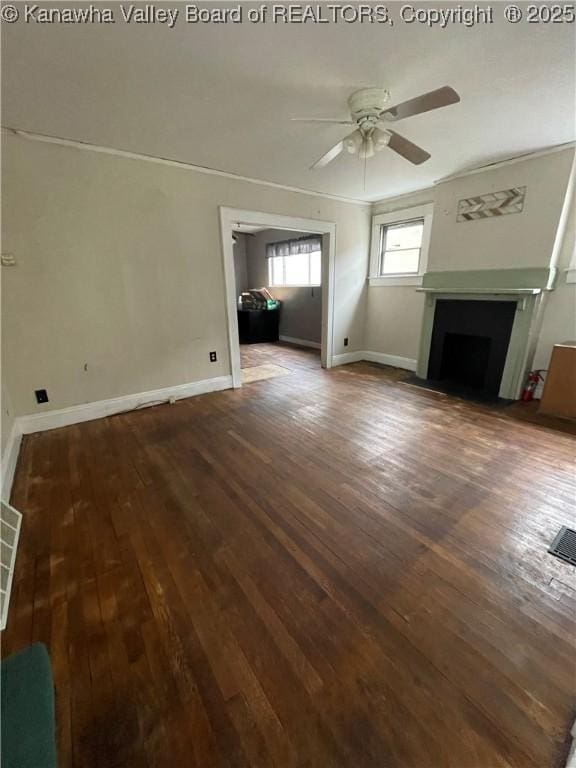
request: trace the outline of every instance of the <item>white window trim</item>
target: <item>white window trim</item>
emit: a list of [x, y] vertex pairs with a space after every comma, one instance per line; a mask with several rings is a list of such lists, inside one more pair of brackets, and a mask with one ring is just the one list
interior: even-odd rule
[[[433, 214], [433, 203], [422, 205], [386, 213], [378, 214], [372, 217], [372, 226], [370, 264], [368, 279], [370, 287], [385, 286], [418, 286], [422, 284], [422, 278], [427, 268], [431, 229]], [[382, 226], [406, 222], [413, 219], [424, 219], [424, 225], [419, 266], [419, 270], [417, 274], [380, 275], [380, 235]]]

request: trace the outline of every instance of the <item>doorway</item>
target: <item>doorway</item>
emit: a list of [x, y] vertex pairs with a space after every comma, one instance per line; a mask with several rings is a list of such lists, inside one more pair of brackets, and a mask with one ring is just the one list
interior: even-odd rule
[[[229, 346], [233, 385], [236, 389], [242, 385], [242, 369], [256, 368], [262, 360], [265, 368], [281, 367], [282, 360], [289, 361], [297, 367], [307, 364], [320, 353], [320, 363], [325, 369], [332, 366], [332, 353], [335, 223], [226, 208], [220, 208]], [[263, 379], [275, 374], [272, 370], [262, 372]], [[276, 337], [281, 344], [271, 342]], [[250, 374], [259, 375], [253, 369]]]

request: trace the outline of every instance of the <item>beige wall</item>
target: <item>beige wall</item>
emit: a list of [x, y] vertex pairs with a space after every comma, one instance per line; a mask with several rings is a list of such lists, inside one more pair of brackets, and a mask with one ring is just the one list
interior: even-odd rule
[[571, 340], [576, 340], [576, 283], [566, 283], [566, 272], [560, 274], [558, 287], [549, 296], [537, 345], [532, 369], [548, 369], [553, 346], [556, 344]]
[[[365, 207], [164, 165], [32, 141], [4, 133], [3, 170], [3, 250], [15, 254], [17, 266], [4, 271], [2, 328], [5, 350], [4, 372], [17, 415], [63, 407], [230, 374], [219, 219], [219, 205], [336, 222], [334, 354], [344, 351], [343, 338], [348, 335], [352, 349], [361, 349], [363, 335], [370, 210]], [[46, 387], [51, 400], [47, 407], [36, 406], [33, 392]], [[218, 363], [209, 363], [209, 351], [217, 350]]]
[[[322, 315], [322, 287], [270, 287], [271, 293], [282, 302], [280, 314], [280, 335], [297, 339], [321, 343]], [[251, 287], [268, 286], [268, 265], [266, 258], [266, 244], [293, 238], [301, 237], [308, 233], [269, 229], [258, 233], [248, 239], [248, 271]]]
[[[570, 174], [574, 150], [568, 149], [474, 174], [440, 184], [435, 188], [434, 211], [428, 267], [429, 271], [544, 267], [549, 265]], [[527, 186], [523, 213], [462, 223], [456, 221], [458, 201], [465, 198], [519, 186]]]
[[[416, 291], [414, 287], [406, 286], [369, 286], [367, 293], [367, 303], [365, 323], [365, 350], [416, 360], [418, 352], [424, 305], [424, 295]], [[435, 189], [426, 189], [410, 195], [406, 195], [374, 204], [374, 214], [388, 213], [433, 202]]]
[[556, 289], [549, 294], [538, 341], [534, 360], [533, 369], [547, 369], [550, 361], [553, 345], [569, 340], [576, 340], [576, 282], [566, 282], [569, 276], [568, 269], [570, 269], [570, 277], [572, 281], [576, 280], [576, 195], [573, 195], [565, 233], [563, 239], [558, 261], [559, 277]]
[[[550, 264], [574, 155], [573, 150], [569, 149], [473, 174], [440, 184], [433, 188], [375, 204], [373, 213], [385, 213], [431, 202], [435, 203], [427, 271], [499, 269], [505, 268], [544, 267]], [[417, 359], [425, 294], [418, 293], [414, 287], [389, 287], [375, 286], [368, 289], [365, 329], [365, 348], [371, 351], [413, 359]], [[456, 221], [457, 203], [462, 198], [522, 185], [528, 186], [524, 212], [499, 218], [462, 223]], [[537, 355], [537, 360], [549, 359], [553, 338], [570, 336], [570, 324], [566, 321], [574, 315], [574, 287], [566, 284], [562, 274], [558, 289], [550, 296], [546, 310]]]
[[4, 456], [15, 418], [14, 411], [9, 393], [5, 384], [2, 384], [1, 399], [0, 432], [0, 463], [4, 464]]
[[[1, 375], [0, 390], [0, 463], [3, 475], [5, 464], [5, 453], [14, 423], [15, 419], [14, 407], [8, 389], [6, 372], [7, 372], [5, 356], [6, 348], [0, 337], [0, 371]], [[0, 290], [2, 285], [6, 271], [14, 267], [0, 267]], [[2, 253], [10, 253], [3, 246]], [[2, 305], [0, 293], [0, 309]]]
[[[1, 389], [10, 391], [12, 408], [4, 409], [3, 445], [13, 416], [75, 405], [230, 374], [218, 209], [219, 205], [336, 222], [334, 355], [362, 349], [413, 359], [417, 356], [424, 297], [412, 287], [367, 287], [370, 208], [154, 163], [32, 141], [4, 134], [3, 173], [3, 251], [15, 254], [17, 266], [3, 269], [2, 302], [3, 363]], [[374, 206], [375, 213], [393, 210], [435, 201], [429, 269], [544, 266], [549, 260], [570, 166], [570, 153], [560, 152], [477, 174]], [[455, 224], [455, 205], [460, 197], [523, 183], [528, 184], [526, 213], [478, 223]], [[561, 276], [558, 289], [549, 297], [535, 363], [539, 368], [547, 365], [552, 344], [574, 335], [575, 288]], [[50, 398], [48, 406], [36, 406], [33, 392], [46, 387]], [[561, 266], [568, 260], [569, 236], [561, 253]], [[218, 363], [209, 363], [209, 351], [217, 350]]]
[[413, 360], [417, 360], [424, 305], [424, 296], [412, 287], [396, 286], [392, 287], [373, 287], [368, 290], [365, 336], [365, 350], [406, 358]]
[[379, 201], [373, 204], [373, 215], [377, 214], [388, 213], [416, 206], [423, 205], [434, 202], [436, 189], [433, 186], [422, 190], [392, 198]]

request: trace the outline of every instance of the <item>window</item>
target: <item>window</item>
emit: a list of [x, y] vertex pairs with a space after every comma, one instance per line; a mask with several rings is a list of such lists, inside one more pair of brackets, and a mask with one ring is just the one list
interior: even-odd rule
[[420, 261], [424, 224], [423, 218], [411, 221], [381, 226], [381, 246], [380, 275], [410, 275], [418, 274]]
[[416, 207], [375, 215], [372, 220], [372, 239], [369, 280], [371, 286], [392, 286], [419, 285], [422, 281], [422, 276], [426, 270], [433, 210], [432, 204], [425, 204]]
[[280, 287], [285, 286], [296, 287], [317, 286], [321, 285], [321, 238], [316, 237], [270, 244], [267, 247], [269, 282], [270, 287]]

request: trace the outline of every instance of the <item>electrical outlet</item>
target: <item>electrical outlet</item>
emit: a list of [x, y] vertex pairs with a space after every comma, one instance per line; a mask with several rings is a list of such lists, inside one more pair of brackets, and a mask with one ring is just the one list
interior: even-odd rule
[[35, 395], [37, 403], [40, 404], [47, 403], [49, 400], [46, 389], [38, 389], [40, 390], [35, 390]]
[[2, 254], [1, 255], [1, 262], [2, 266], [15, 266], [16, 262], [15, 257], [13, 254], [9, 253], [4, 253]]
[[347, 338], [349, 337], [345, 337], [344, 340], [344, 345], [345, 347], [348, 346], [349, 339]]
[[210, 358], [210, 362], [216, 362], [217, 360], [217, 355], [216, 351], [211, 351], [209, 354]]

